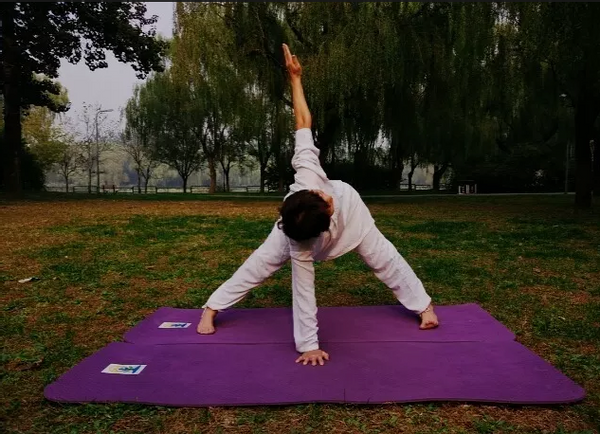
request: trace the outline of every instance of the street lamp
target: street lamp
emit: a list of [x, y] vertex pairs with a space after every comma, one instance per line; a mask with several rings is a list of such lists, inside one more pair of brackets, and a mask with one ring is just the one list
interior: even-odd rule
[[96, 138], [95, 136], [96, 144], [96, 163], [97, 185], [97, 194], [101, 193], [100, 192], [100, 177], [99, 158], [100, 154], [99, 149], [99, 137], [98, 118], [99, 114], [104, 113], [112, 112], [114, 109], [106, 109], [102, 110], [98, 109], [95, 116], [95, 120]]
[[[568, 194], [569, 190], [569, 180], [568, 182], [569, 175], [569, 171], [570, 155], [571, 149], [570, 143], [567, 139], [566, 144], [565, 169], [565, 181], [564, 179], [565, 189], [564, 194]], [[567, 96], [564, 92], [558, 96], [561, 98], [562, 103], [566, 106], [566, 100]]]

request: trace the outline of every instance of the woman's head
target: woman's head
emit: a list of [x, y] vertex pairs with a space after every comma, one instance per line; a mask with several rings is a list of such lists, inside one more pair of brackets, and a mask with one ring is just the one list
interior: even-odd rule
[[317, 237], [323, 232], [328, 231], [333, 210], [333, 199], [320, 190], [301, 190], [289, 196], [284, 202], [280, 210], [281, 219], [278, 224], [279, 228], [283, 230], [288, 237], [296, 241], [305, 241], [309, 239]]

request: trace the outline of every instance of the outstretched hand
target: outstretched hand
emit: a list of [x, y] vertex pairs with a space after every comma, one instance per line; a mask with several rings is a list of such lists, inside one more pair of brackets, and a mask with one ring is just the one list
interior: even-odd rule
[[283, 44], [283, 49], [285, 61], [285, 64], [291, 79], [296, 78], [300, 78], [302, 73], [302, 68], [298, 60], [297, 56], [292, 55], [287, 44]]
[[296, 363], [302, 362], [303, 365], [306, 365], [310, 363], [314, 366], [318, 364], [322, 366], [324, 365], [324, 360], [329, 361], [329, 355], [325, 351], [319, 350], [312, 350], [314, 351], [309, 351], [302, 354], [296, 361]]

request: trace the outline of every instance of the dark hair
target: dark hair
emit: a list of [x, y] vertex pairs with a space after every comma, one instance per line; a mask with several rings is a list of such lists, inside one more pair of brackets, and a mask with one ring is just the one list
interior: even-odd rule
[[329, 229], [331, 218], [329, 212], [329, 204], [318, 194], [309, 190], [301, 190], [289, 196], [283, 203], [280, 209], [280, 213], [281, 219], [278, 223], [278, 227], [283, 230], [288, 237], [296, 241], [305, 241], [318, 236]]

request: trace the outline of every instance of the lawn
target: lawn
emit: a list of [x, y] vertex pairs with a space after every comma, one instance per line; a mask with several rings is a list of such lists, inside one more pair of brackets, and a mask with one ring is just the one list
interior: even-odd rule
[[[451, 403], [377, 406], [311, 405], [276, 407], [188, 409], [119, 404], [105, 405], [61, 405], [44, 400], [43, 388], [82, 359], [122, 336], [124, 332], [160, 306], [197, 308], [222, 281], [226, 280], [267, 235], [277, 215], [278, 200], [237, 199], [181, 200], [176, 197], [80, 199], [52, 196], [18, 202], [0, 201], [0, 241], [1, 321], [1, 433], [252, 433], [269, 432], [382, 433], [592, 433], [600, 431], [600, 218], [592, 213], [574, 214], [571, 197], [555, 196], [461, 197], [408, 197], [368, 202], [380, 228], [413, 267], [438, 305], [477, 302], [518, 335], [518, 340], [587, 389], [588, 396], [583, 403], [565, 406], [504, 406]], [[334, 261], [317, 264], [317, 297], [321, 306], [394, 304], [393, 296], [352, 253]], [[291, 305], [290, 268], [286, 266], [244, 301], [238, 307], [274, 307]], [[16, 282], [32, 275], [40, 280], [24, 283]]]

